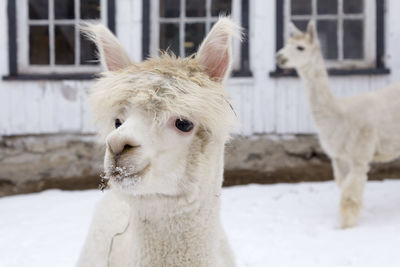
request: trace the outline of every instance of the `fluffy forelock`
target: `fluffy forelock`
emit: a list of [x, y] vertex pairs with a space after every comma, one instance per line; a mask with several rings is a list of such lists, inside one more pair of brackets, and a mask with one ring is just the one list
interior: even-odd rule
[[183, 58], [178, 58], [173, 55], [165, 53], [158, 57], [151, 58], [139, 64], [117, 71], [102, 73], [91, 91], [90, 100], [94, 115], [95, 123], [99, 126], [100, 134], [103, 140], [113, 128], [113, 122], [121, 109], [133, 106], [141, 108], [153, 116], [154, 120], [161, 124], [166, 122], [172, 116], [181, 116], [195, 121], [207, 132], [217, 138], [227, 139], [230, 131], [237, 122], [237, 119], [229, 100], [228, 95], [223, 88], [222, 84], [209, 78], [195, 57]]

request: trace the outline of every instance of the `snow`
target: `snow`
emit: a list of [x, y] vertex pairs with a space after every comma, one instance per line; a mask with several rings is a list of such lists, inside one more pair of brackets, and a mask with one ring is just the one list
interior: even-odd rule
[[[333, 182], [265, 185], [253, 185], [224, 188], [223, 193], [222, 217], [224, 226], [236, 255], [238, 266], [264, 267], [273, 266], [302, 266], [306, 267], [321, 266], [360, 266], [364, 267], [379, 266], [391, 267], [400, 266], [400, 181], [389, 180], [382, 182], [368, 182], [364, 196], [365, 202], [359, 225], [353, 229], [341, 230], [338, 226], [338, 214], [339, 190]], [[0, 266], [5, 267], [37, 267], [55, 266], [60, 267], [73, 266], [78, 256], [87, 231], [95, 204], [104, 194], [98, 190], [78, 191], [68, 191], [50, 190], [40, 193], [0, 198]]]

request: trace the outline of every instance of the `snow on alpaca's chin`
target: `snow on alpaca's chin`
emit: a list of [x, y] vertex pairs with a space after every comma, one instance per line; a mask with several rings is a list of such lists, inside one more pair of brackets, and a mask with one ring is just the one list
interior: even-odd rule
[[114, 168], [110, 168], [104, 173], [103, 178], [104, 179], [124, 193], [131, 194], [135, 192], [135, 189], [142, 179], [142, 173], [137, 173], [135, 167], [116, 167]]
[[128, 167], [115, 167], [111, 166], [106, 168], [106, 170], [102, 176], [104, 183], [104, 188], [108, 185], [122, 193], [132, 196], [138, 196], [158, 194], [171, 196], [181, 194], [184, 188], [187, 188], [184, 176], [186, 168], [185, 160], [181, 160], [177, 165], [167, 161], [168, 155], [171, 159], [171, 153], [165, 155], [166, 158], [155, 157], [152, 162], [145, 164], [145, 167], [138, 167], [135, 165]]

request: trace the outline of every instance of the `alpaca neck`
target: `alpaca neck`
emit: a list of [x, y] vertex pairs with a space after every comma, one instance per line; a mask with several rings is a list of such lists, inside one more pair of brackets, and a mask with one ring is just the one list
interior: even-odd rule
[[305, 87], [311, 110], [312, 115], [316, 123], [319, 124], [323, 121], [330, 117], [338, 115], [339, 110], [337, 100], [332, 93], [330, 88], [328, 76], [326, 68], [324, 62], [323, 57], [319, 48], [317, 48], [312, 56], [312, 60], [307, 64], [297, 69], [299, 75], [303, 81]]
[[[179, 214], [169, 214], [165, 213], [163, 217], [158, 214], [156, 218], [138, 216], [130, 221], [134, 224], [133, 228], [134, 242], [141, 245], [133, 248], [135, 258], [140, 260], [139, 266], [159, 266], [160, 262], [165, 264], [162, 266], [214, 266], [215, 258], [214, 252], [218, 249], [217, 236], [217, 230], [219, 209], [220, 201], [215, 201], [212, 208], [205, 208], [200, 205], [192, 210], [184, 211]], [[167, 210], [172, 207], [163, 207]]]
[[202, 183], [194, 187], [190, 194], [183, 196], [157, 196], [135, 199], [132, 203], [132, 214], [131, 223], [133, 228], [134, 242], [141, 245], [133, 248], [135, 257], [140, 260], [140, 266], [159, 266], [161, 261], [166, 266], [215, 266], [215, 253], [218, 249], [218, 242], [220, 227], [219, 215], [220, 211], [220, 194], [222, 178], [223, 158], [223, 146], [218, 148], [210, 146], [213, 151], [204, 154], [214, 156], [207, 159], [207, 169], [203, 164], [195, 169], [196, 176], [191, 175], [190, 179], [199, 179]]

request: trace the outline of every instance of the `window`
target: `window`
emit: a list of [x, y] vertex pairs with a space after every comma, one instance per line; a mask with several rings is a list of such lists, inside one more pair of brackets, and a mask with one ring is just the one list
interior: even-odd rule
[[[291, 21], [300, 29], [305, 31], [309, 20], [315, 20], [323, 55], [327, 66], [331, 74], [340, 74], [383, 73], [388, 73], [388, 70], [384, 68], [383, 56], [384, 52], [384, 26], [383, 22], [384, 10], [384, 1], [380, 0], [277, 0], [277, 40], [276, 47], [278, 51], [282, 47], [289, 36], [288, 26]], [[278, 67], [276, 73], [282, 72]]]
[[72, 78], [90, 78], [92, 73], [100, 71], [100, 66], [96, 59], [95, 45], [84, 37], [79, 30], [79, 25], [85, 22], [100, 22], [114, 27], [114, 3], [110, 0], [15, 0], [10, 0], [8, 4], [10, 35], [10, 76], [34, 78], [68, 78], [68, 75]]
[[[230, 0], [153, 0], [143, 4], [143, 54], [144, 58], [150, 55], [157, 55], [160, 50], [169, 50], [181, 57], [188, 56], [196, 52], [203, 39], [221, 14], [229, 15], [244, 28], [248, 30], [248, 1]], [[248, 42], [241, 45], [239, 41], [235, 40], [233, 45], [234, 67], [234, 73], [237, 76], [247, 76], [251, 75], [249, 70], [248, 53]]]

